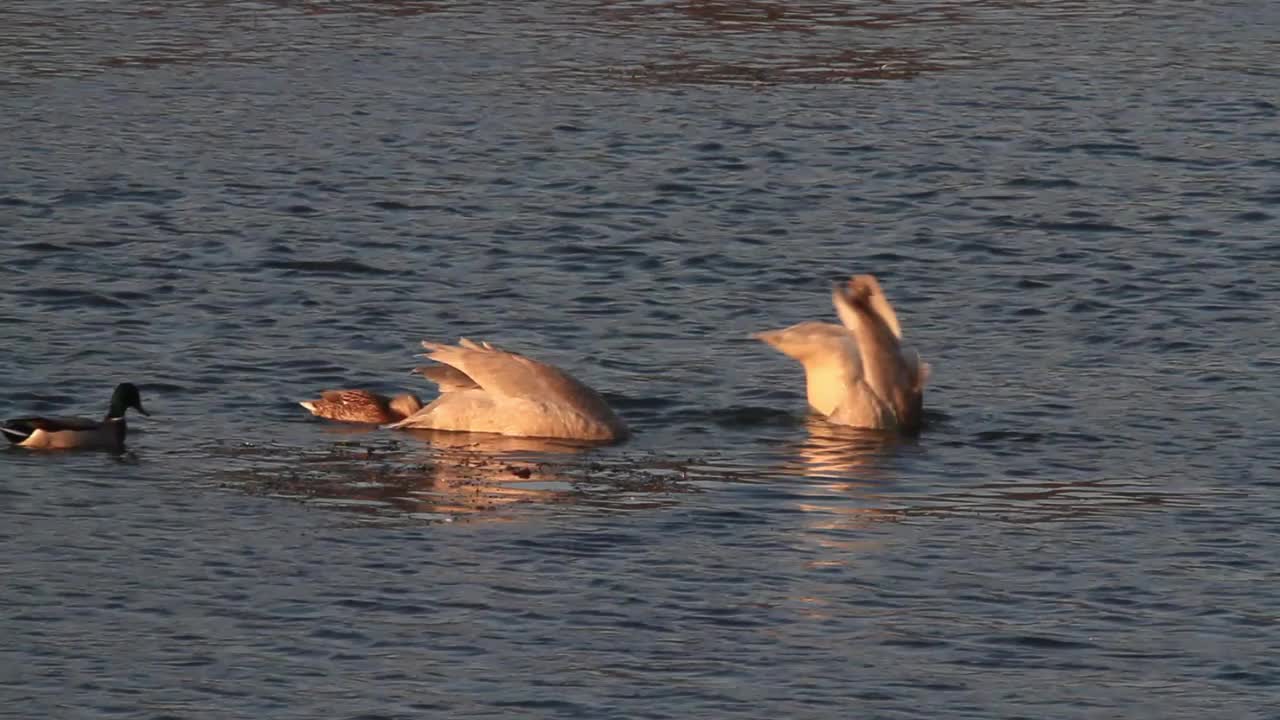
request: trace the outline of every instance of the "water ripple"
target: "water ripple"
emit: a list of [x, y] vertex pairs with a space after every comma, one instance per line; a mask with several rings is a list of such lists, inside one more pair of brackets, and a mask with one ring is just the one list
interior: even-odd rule
[[[607, 1], [493, 4], [391, 0], [29, 4], [0, 10], [7, 36], [0, 50], [0, 159], [0, 396], [5, 414], [103, 414], [114, 382], [137, 381], [152, 417], [130, 417], [128, 454], [0, 452], [0, 598], [7, 664], [0, 695], [31, 716], [198, 715], [215, 705], [227, 717], [601, 716], [1242, 717], [1270, 713], [1276, 604], [1265, 583], [1274, 533], [1276, 370], [1276, 108], [1263, 87], [1274, 74], [1274, 8], [1178, 4]], [[314, 419], [295, 403], [327, 387], [433, 394], [410, 370], [422, 339], [481, 338], [565, 366], [603, 392], [636, 432], [616, 447], [341, 426]], [[809, 415], [799, 366], [748, 335], [808, 319], [832, 319], [829, 284], [864, 269], [881, 275], [912, 343], [934, 367], [925, 433], [911, 441], [837, 427]]]

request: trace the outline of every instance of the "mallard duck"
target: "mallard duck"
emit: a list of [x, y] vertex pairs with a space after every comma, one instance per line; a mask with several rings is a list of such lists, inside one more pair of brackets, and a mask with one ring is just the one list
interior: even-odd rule
[[69, 417], [56, 418], [44, 417], [30, 417], [7, 420], [0, 424], [0, 429], [11, 444], [33, 449], [97, 449], [120, 450], [124, 446], [127, 430], [125, 417], [127, 409], [132, 407], [144, 415], [150, 415], [143, 408], [137, 387], [130, 383], [121, 383], [114, 390], [106, 417], [101, 421]]
[[317, 416], [332, 420], [357, 423], [384, 424], [398, 421], [412, 415], [423, 407], [419, 398], [411, 394], [402, 394], [391, 397], [368, 391], [367, 390], [326, 390], [321, 393], [321, 398], [317, 400], [301, 401], [299, 404]]
[[628, 436], [628, 428], [599, 394], [560, 369], [496, 347], [486, 342], [475, 343], [463, 337], [456, 346], [424, 341], [425, 357], [442, 364], [416, 369], [421, 374], [438, 385], [441, 395], [426, 407], [405, 419], [387, 426], [393, 429], [424, 429], [492, 433], [511, 436], [597, 441], [618, 441]]
[[915, 433], [920, 429], [923, 412], [923, 390], [929, 376], [929, 366], [921, 361], [915, 352], [903, 347], [901, 329], [895, 313], [874, 275], [858, 275], [833, 289], [832, 302], [844, 325], [811, 321], [803, 322], [784, 329], [757, 333], [753, 335], [801, 363], [805, 370], [807, 398], [811, 407], [832, 422], [855, 427]]

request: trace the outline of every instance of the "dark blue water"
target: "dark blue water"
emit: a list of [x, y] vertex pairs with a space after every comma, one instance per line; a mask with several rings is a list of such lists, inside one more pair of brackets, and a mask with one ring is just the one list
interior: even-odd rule
[[[9, 717], [1153, 718], [1280, 717], [1280, 639], [1274, 548], [1280, 528], [1280, 351], [1280, 73], [1275, 68], [1280, 7], [1268, 2], [1129, 3], [541, 2], [19, 2], [0, 9], [0, 412], [101, 414], [116, 381], [138, 382], [152, 417], [131, 421], [129, 454], [0, 452], [0, 714]], [[430, 392], [410, 370], [419, 340], [484, 339], [565, 367], [606, 394], [637, 432], [627, 444], [598, 450], [524, 440], [371, 431], [316, 422], [295, 403], [331, 386]], [[806, 416], [801, 368], [747, 334], [808, 319], [832, 320], [828, 284], [857, 271], [879, 274], [912, 341], [934, 368], [926, 433], [908, 442], [839, 430]]]

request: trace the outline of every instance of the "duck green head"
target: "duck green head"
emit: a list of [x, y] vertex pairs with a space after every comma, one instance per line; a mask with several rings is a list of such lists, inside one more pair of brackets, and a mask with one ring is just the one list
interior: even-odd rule
[[114, 390], [108, 415], [109, 418], [123, 418], [128, 408], [132, 407], [143, 415], [149, 416], [142, 406], [138, 388], [131, 383], [126, 382], [118, 385]]

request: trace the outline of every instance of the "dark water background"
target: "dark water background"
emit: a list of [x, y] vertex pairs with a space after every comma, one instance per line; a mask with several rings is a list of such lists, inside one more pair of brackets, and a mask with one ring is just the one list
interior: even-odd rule
[[[214, 2], [29, 2], [0, 6], [0, 412], [102, 412], [114, 382], [136, 381], [154, 417], [132, 422], [129, 455], [0, 453], [0, 716], [70, 718], [748, 717], [765, 718], [1279, 718], [1280, 351], [1280, 4], [1269, 2]], [[592, 451], [525, 441], [362, 432], [313, 421], [294, 403], [328, 387], [430, 390], [407, 375], [418, 341], [466, 335], [561, 364], [606, 393], [637, 432], [629, 444]], [[746, 334], [807, 319], [832, 319], [827, 284], [860, 270], [880, 274], [911, 339], [934, 366], [930, 429], [916, 442], [842, 433], [806, 418], [800, 368]]]

